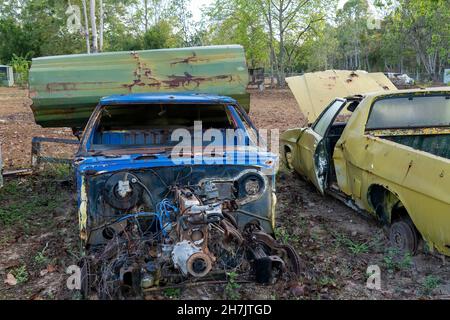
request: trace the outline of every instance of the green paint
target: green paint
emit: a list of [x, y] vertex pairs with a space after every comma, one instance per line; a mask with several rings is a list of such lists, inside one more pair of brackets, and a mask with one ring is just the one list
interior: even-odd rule
[[30, 95], [33, 101], [32, 107], [36, 122], [43, 127], [84, 127], [93, 109], [101, 98], [109, 95], [146, 92], [196, 92], [225, 95], [235, 98], [248, 112], [250, 99], [246, 91], [248, 76], [244, 50], [240, 45], [169, 49], [130, 52], [120, 52], [47, 57], [34, 59], [29, 77]]

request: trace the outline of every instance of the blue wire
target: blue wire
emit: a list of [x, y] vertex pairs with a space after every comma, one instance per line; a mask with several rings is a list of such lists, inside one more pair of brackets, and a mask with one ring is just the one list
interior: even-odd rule
[[173, 205], [170, 200], [165, 198], [161, 202], [157, 204], [156, 210], [156, 214], [159, 221], [161, 231], [165, 237], [167, 236], [166, 225], [170, 223], [170, 213], [171, 211], [176, 212], [178, 212], [178, 208]]

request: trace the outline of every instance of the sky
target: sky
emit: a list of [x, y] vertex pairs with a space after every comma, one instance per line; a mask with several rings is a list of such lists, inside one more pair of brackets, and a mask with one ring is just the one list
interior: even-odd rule
[[194, 21], [198, 23], [201, 19], [201, 8], [210, 4], [213, 3], [213, 0], [192, 0], [190, 6], [190, 8], [192, 12]]

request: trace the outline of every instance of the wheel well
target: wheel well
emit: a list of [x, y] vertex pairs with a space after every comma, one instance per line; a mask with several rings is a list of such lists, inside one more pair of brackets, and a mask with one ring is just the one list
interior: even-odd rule
[[376, 214], [379, 220], [384, 224], [389, 224], [400, 219], [409, 218], [409, 215], [406, 209], [396, 194], [389, 190], [385, 187], [380, 185], [374, 185], [369, 188], [368, 195], [368, 200], [373, 210]]

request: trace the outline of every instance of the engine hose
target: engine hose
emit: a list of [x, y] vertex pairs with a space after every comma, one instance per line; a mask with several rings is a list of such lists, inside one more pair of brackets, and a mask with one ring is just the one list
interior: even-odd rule
[[213, 223], [218, 222], [224, 219], [224, 218], [223, 214], [219, 213], [211, 213], [206, 216], [206, 223]]

